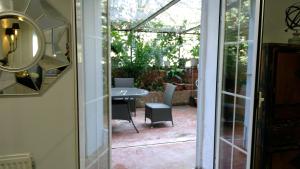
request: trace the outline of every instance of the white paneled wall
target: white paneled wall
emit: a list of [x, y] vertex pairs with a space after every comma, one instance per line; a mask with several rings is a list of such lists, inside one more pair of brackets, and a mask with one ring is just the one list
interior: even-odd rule
[[[76, 69], [74, 63], [69, 70], [45, 93], [42, 96], [26, 97], [21, 96], [17, 97], [0, 97], [0, 104], [1, 108], [0, 113], [0, 156], [5, 155], [10, 155], [29, 152], [32, 156], [32, 158], [37, 169], [77, 169], [77, 153], [76, 106], [76, 80], [75, 82]], [[70, 21], [72, 28], [75, 26], [72, 21], [73, 17], [74, 0], [47, 0], [50, 4], [62, 14], [66, 18]], [[75, 37], [73, 35], [70, 40], [74, 41]], [[72, 50], [75, 49], [72, 42]], [[75, 57], [73, 51], [72, 55], [75, 60]]]

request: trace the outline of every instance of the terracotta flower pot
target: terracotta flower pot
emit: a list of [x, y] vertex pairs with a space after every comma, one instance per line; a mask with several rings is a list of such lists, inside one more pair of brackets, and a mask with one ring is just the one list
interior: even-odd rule
[[176, 89], [177, 91], [184, 90], [184, 88], [185, 84], [181, 83], [175, 83], [176, 87]]

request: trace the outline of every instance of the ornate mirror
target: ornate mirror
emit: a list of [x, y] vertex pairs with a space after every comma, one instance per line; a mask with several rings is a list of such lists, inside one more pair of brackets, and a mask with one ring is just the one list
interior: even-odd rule
[[62, 16], [45, 0], [0, 0], [0, 86], [0, 95], [31, 95], [39, 94], [47, 90], [49, 86], [56, 82], [59, 77], [63, 74], [70, 65], [71, 60], [69, 54], [69, 21]]

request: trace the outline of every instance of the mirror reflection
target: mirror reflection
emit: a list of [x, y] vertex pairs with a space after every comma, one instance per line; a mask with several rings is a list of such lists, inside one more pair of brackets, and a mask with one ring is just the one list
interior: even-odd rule
[[[19, 0], [0, 0], [0, 86], [0, 96], [38, 95], [43, 93], [61, 77], [71, 65], [72, 58], [70, 50], [70, 27], [69, 20], [56, 11], [54, 7], [46, 1], [42, 0], [29, 0], [28, 2], [24, 3]], [[6, 4], [8, 1], [12, 8], [1, 7], [1, 4]]]
[[41, 47], [41, 38], [38, 30], [31, 21], [24, 17], [17, 15], [7, 15], [3, 16], [0, 16], [0, 69], [10, 71], [16, 70], [17, 71], [24, 70], [28, 68], [35, 63], [40, 58], [39, 54], [39, 50]]

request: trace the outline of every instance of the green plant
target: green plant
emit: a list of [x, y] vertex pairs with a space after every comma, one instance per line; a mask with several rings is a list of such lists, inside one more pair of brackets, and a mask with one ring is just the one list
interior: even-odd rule
[[[197, 44], [194, 46], [193, 47], [190, 51], [192, 56], [194, 57], [192, 58], [198, 59], [199, 57], [200, 52], [199, 54], [200, 50], [200, 45], [199, 44], [201, 43]], [[199, 41], [200, 43], [200, 34], [201, 33], [197, 34], [197, 38]]]
[[184, 40], [182, 37], [182, 35], [171, 32], [167, 33], [162, 33], [157, 35], [157, 39], [159, 39], [159, 46], [161, 47], [162, 51], [162, 56], [163, 56], [167, 57], [168, 60], [174, 64], [178, 63], [177, 62], [178, 56], [178, 51], [179, 51], [181, 47], [184, 42]]
[[[162, 33], [152, 34], [150, 39], [147, 33], [129, 32], [122, 32], [113, 30], [111, 33], [111, 47], [112, 55], [111, 59], [112, 71], [112, 77], [134, 77], [136, 86], [152, 90], [163, 90], [163, 84], [165, 80], [172, 82], [182, 82], [183, 71], [187, 58], [180, 58], [180, 50], [183, 44], [186, 40], [182, 34], [174, 33]], [[168, 73], [164, 76], [158, 76], [151, 72], [158, 72], [163, 69], [162, 64], [164, 58], [171, 62], [171, 68], [167, 68]], [[152, 23], [154, 27], [161, 28], [165, 25], [161, 23]], [[126, 22], [118, 24], [118, 28], [126, 28]]]
[[130, 40], [131, 33], [125, 32], [122, 33], [117, 31], [111, 31], [111, 38], [112, 36], [111, 45], [111, 52], [112, 52], [111, 56], [115, 56], [111, 58], [112, 64], [112, 69], [116, 69], [117, 68], [122, 67], [130, 62], [130, 56], [128, 52], [129, 50], [130, 52], [130, 44], [131, 38]]
[[154, 68], [159, 69], [160, 67], [160, 55], [159, 46], [153, 42], [145, 42], [138, 33], [128, 32], [124, 32], [126, 33], [116, 31], [112, 31], [112, 40], [111, 47], [112, 55], [115, 56], [111, 58], [112, 64], [112, 77], [133, 77], [137, 85], [141, 84], [140, 77], [144, 75], [149, 70]]
[[165, 71], [161, 70], [154, 69], [150, 69], [139, 77], [139, 80], [140, 84], [137, 84], [141, 87], [151, 91], [163, 91], [163, 85], [165, 77], [166, 76]]
[[184, 74], [184, 69], [182, 69], [175, 67], [173, 67], [167, 71], [166, 81], [171, 82], [175, 82], [179, 83], [178, 82], [182, 83], [183, 82], [183, 78], [182, 78]]
[[176, 63], [176, 66], [180, 69], [184, 69], [185, 67], [186, 61], [189, 59], [183, 58], [179, 58]]

